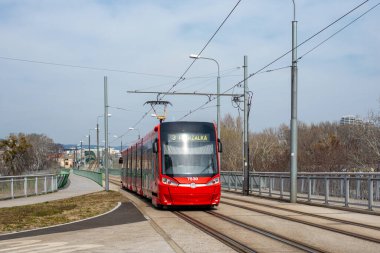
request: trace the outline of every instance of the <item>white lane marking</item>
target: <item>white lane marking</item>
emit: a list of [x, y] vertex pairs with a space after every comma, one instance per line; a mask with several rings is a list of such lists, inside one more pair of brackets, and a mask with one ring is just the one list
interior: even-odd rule
[[53, 248], [57, 246], [60, 246], [68, 244], [65, 242], [48, 242], [46, 243], [42, 243], [25, 245], [21, 246], [15, 246], [8, 248], [0, 250], [0, 252], [9, 252], [7, 251], [16, 252], [20, 252], [18, 253], [25, 252], [29, 252], [32, 247], [35, 250], [41, 250], [47, 248]]
[[12, 240], [10, 241], [0, 241], [0, 246], [5, 245], [10, 245], [8, 246], [15, 245], [21, 246], [23, 245], [27, 245], [39, 242], [42, 240]]
[[78, 251], [82, 250], [91, 249], [99, 247], [103, 247], [103, 245], [91, 244], [82, 244], [80, 245], [70, 245], [58, 247], [47, 249], [40, 251], [41, 250], [34, 251], [37, 253], [41, 253], [45, 252], [50, 253], [48, 252], [61, 253], [69, 253]]
[[35, 253], [51, 252], [58, 253], [68, 253], [75, 252], [81, 250], [91, 249], [104, 246], [97, 244], [83, 244], [73, 245], [72, 243], [64, 242], [47, 242], [41, 243], [41, 240], [14, 240], [8, 241], [0, 242], [1, 247], [0, 252], [24, 253], [28, 252]]

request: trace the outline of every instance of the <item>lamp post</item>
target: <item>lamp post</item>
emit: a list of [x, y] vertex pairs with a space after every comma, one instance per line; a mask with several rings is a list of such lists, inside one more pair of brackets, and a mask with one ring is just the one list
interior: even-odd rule
[[105, 160], [104, 164], [105, 172], [105, 190], [108, 191], [109, 191], [109, 181], [108, 154], [108, 85], [107, 76], [104, 76], [104, 123], [105, 147]]
[[134, 130], [138, 132], [138, 139], [140, 139], [140, 132], [138, 128], [129, 127], [129, 130]]
[[[99, 169], [100, 159], [99, 143], [99, 118], [102, 118], [103, 116], [104, 115], [101, 115], [97, 116], [97, 124], [96, 128], [97, 132], [97, 165]], [[106, 115], [109, 117], [110, 117], [113, 115], [111, 114]]]
[[80, 156], [80, 165], [81, 165], [83, 157], [83, 142], [81, 139], [80, 144], [81, 149]]
[[89, 133], [87, 137], [88, 137], [88, 164], [90, 163], [91, 151], [91, 131], [94, 129], [89, 129]]
[[219, 140], [220, 138], [220, 95], [220, 69], [218, 61], [212, 58], [205, 57], [201, 57], [201, 56], [195, 54], [191, 54], [189, 57], [193, 59], [204, 59], [214, 61], [217, 65], [218, 72], [217, 81], [217, 134]]
[[297, 149], [298, 151], [297, 136], [298, 134], [297, 127], [297, 78], [298, 73], [297, 65], [297, 30], [296, 11], [296, 7], [295, 2], [296, 1], [292, 0], [293, 4], [293, 10], [292, 33], [292, 56], [291, 79], [291, 136], [290, 143], [291, 141], [290, 154], [290, 203], [297, 203]]

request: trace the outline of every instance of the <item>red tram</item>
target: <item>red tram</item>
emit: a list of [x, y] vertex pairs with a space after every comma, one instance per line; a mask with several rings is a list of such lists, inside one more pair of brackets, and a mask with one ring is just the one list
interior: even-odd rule
[[150, 133], [122, 152], [122, 165], [121, 181], [122, 187], [151, 199], [153, 204], [159, 208], [166, 206], [216, 206], [219, 204], [221, 192], [220, 175], [220, 162], [218, 152], [222, 152], [222, 145], [217, 137], [215, 125], [211, 123], [203, 122], [163, 122], [155, 127]]

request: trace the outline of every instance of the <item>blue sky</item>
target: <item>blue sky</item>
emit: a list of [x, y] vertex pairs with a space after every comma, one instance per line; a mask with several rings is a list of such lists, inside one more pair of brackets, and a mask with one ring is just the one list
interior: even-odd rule
[[[189, 54], [199, 52], [236, 3], [230, 0], [186, 1], [102, 1], [79, 0], [73, 1], [0, 0], [0, 90], [0, 112], [1, 116], [0, 138], [4, 138], [11, 133], [43, 133], [61, 143], [80, 143], [90, 131], [93, 136], [98, 115], [103, 115], [103, 77], [108, 76], [110, 106], [124, 108], [130, 111], [111, 109], [110, 128], [111, 135], [123, 136], [124, 144], [132, 141], [137, 137], [136, 132], [127, 129], [136, 124], [149, 107], [143, 105], [145, 101], [155, 99], [155, 95], [127, 94], [126, 90], [167, 91], [190, 64]], [[380, 6], [299, 61], [298, 119], [304, 122], [338, 121], [342, 115], [352, 114], [365, 117], [370, 110], [379, 110], [380, 84], [380, 35], [378, 31]], [[204, 52], [203, 56], [217, 59], [221, 67], [221, 91], [227, 90], [242, 79], [243, 56], [248, 55], [249, 73], [253, 73], [291, 48], [291, 21], [293, 16], [292, 1], [276, 0], [243, 0]], [[250, 124], [251, 130], [256, 132], [290, 122], [290, 68], [254, 76], [249, 81], [249, 86], [254, 95]], [[298, 42], [303, 41], [362, 2], [355, 0], [341, 0], [323, 1], [297, 0]], [[198, 59], [175, 90], [183, 92], [216, 92], [216, 64], [210, 61]], [[176, 120], [208, 100], [204, 97], [167, 96], [174, 106], [169, 109], [168, 120]], [[308, 43], [297, 50], [300, 56], [377, 3], [369, 0], [365, 5]], [[185, 120], [200, 121], [215, 121], [216, 107], [214, 101], [205, 109], [189, 115]], [[121, 72], [50, 65], [4, 59], [10, 58], [125, 71]], [[238, 112], [231, 104], [230, 98], [222, 97], [221, 113], [237, 116]], [[156, 122], [155, 118], [147, 117], [137, 126], [142, 135], [151, 129]], [[292, 58], [288, 55], [268, 68], [273, 69], [289, 66]], [[134, 74], [130, 71], [157, 75]], [[236, 88], [235, 92], [240, 93], [242, 89]]]

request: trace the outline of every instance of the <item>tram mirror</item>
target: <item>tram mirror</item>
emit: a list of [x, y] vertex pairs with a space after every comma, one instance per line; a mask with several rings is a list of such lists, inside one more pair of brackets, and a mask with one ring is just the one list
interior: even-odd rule
[[218, 149], [219, 153], [222, 153], [223, 149], [223, 146], [219, 138], [218, 140]]
[[158, 153], [158, 141], [156, 138], [152, 145], [153, 154], [154, 153]]
[[119, 160], [119, 164], [123, 164], [123, 157], [120, 157]]

